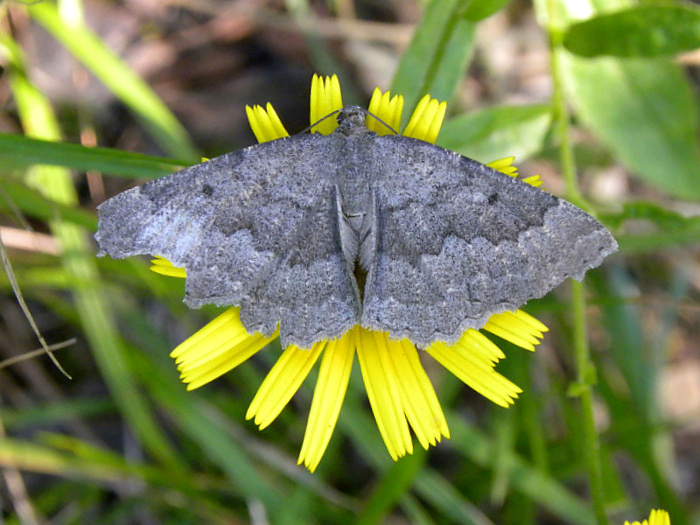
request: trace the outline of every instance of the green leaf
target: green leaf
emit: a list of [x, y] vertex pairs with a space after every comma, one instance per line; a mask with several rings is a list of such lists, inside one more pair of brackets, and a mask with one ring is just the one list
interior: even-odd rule
[[475, 24], [463, 16], [466, 0], [433, 0], [428, 6], [414, 34], [412, 41], [403, 56], [393, 80], [391, 92], [405, 96], [405, 106], [404, 117], [409, 116], [422, 96], [428, 94], [442, 101], [450, 99], [459, 81], [463, 76], [473, 51], [473, 40]]
[[626, 254], [635, 253], [648, 253], [657, 252], [662, 249], [687, 244], [698, 245], [700, 238], [700, 221], [695, 221], [681, 229], [669, 231], [659, 231], [651, 233], [640, 234], [620, 235], [616, 236], [619, 245], [620, 251]]
[[452, 119], [444, 124], [438, 140], [438, 145], [484, 162], [488, 162], [513, 155], [520, 160], [535, 154], [540, 150], [551, 121], [551, 107], [547, 105], [531, 105], [529, 106], [507, 106], [495, 107], [471, 113]]
[[[671, 194], [684, 198], [700, 199], [700, 150], [697, 143], [698, 113], [696, 98], [680, 67], [663, 58], [647, 59], [622, 59], [614, 57], [602, 57], [587, 59], [561, 49], [561, 71], [568, 99], [575, 108], [577, 115], [630, 170], [640, 177]], [[597, 14], [630, 7], [628, 0], [560, 0], [555, 4], [561, 19], [574, 24], [579, 13]]]
[[651, 202], [643, 201], [626, 202], [621, 212], [617, 213], [599, 214], [600, 219], [613, 228], [619, 228], [624, 221], [636, 219], [642, 219], [650, 221], [664, 231], [677, 230], [685, 228], [692, 225], [700, 223], [700, 218], [696, 217], [691, 217], [687, 218], [677, 213]]
[[642, 201], [625, 203], [621, 212], [599, 214], [599, 218], [607, 225], [614, 229], [618, 229], [628, 221], [644, 221], [649, 225], [643, 229], [644, 233], [621, 234], [616, 236], [621, 251], [628, 253], [633, 252], [652, 252], [663, 248], [686, 244], [700, 244], [700, 217], [686, 217], [653, 203]]
[[664, 59], [626, 60], [610, 57], [586, 59], [563, 52], [562, 63], [566, 90], [584, 124], [591, 128], [620, 159], [637, 175], [668, 193], [684, 198], [700, 199], [700, 152], [697, 141], [697, 106], [692, 91], [680, 67]]
[[511, 1], [509, 0], [472, 0], [463, 13], [463, 16], [467, 19], [476, 22], [491, 16], [501, 9]]
[[636, 7], [613, 13], [600, 15], [570, 26], [564, 36], [563, 44], [571, 52], [584, 57], [592, 57], [606, 55], [621, 57], [648, 57], [673, 54], [700, 48], [700, 10], [682, 6], [649, 5]]
[[114, 93], [126, 106], [130, 108], [164, 149], [171, 155], [183, 156], [193, 161], [199, 160], [198, 154], [181, 124], [148, 85], [141, 79], [91, 31], [81, 24], [71, 26], [62, 20], [55, 4], [48, 1], [31, 4], [28, 10], [30, 16], [39, 23], [62, 44]]
[[78, 144], [50, 141], [18, 135], [0, 133], [0, 161], [4, 167], [10, 166], [20, 168], [24, 168], [34, 165], [55, 165], [85, 171], [93, 171], [132, 178], [154, 179], [171, 173], [188, 165], [187, 161], [170, 159], [98, 147], [86, 147]]
[[626, 254], [635, 253], [647, 253], [658, 252], [664, 249], [688, 244], [697, 245], [700, 241], [700, 220], [698, 222], [680, 230], [676, 230], [671, 232], [657, 232], [645, 234], [623, 235], [616, 236], [620, 251]]

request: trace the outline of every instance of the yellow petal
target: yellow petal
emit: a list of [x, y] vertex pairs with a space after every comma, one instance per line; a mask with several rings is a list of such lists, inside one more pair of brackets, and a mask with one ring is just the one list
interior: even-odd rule
[[310, 472], [314, 472], [324, 454], [336, 425], [342, 404], [346, 393], [355, 351], [355, 332], [360, 328], [356, 326], [347, 332], [338, 340], [329, 342], [326, 347], [321, 364], [302, 445], [297, 464], [303, 463]]
[[199, 346], [204, 340], [213, 336], [224, 327], [232, 327], [237, 331], [241, 331], [247, 334], [240, 320], [237, 308], [233, 307], [228, 309], [191, 336], [177, 347], [171, 351], [170, 357], [179, 361], [181, 357]]
[[261, 430], [269, 425], [279, 414], [299, 388], [318, 358], [327, 341], [322, 341], [313, 345], [310, 350], [301, 349], [294, 345], [288, 346], [270, 371], [257, 392], [246, 413], [246, 419], [255, 418], [254, 422]]
[[246, 104], [246, 112], [251, 128], [259, 143], [265, 142], [288, 136], [289, 135], [280, 120], [272, 105], [268, 102], [265, 109], [258, 105], [251, 107]]
[[184, 268], [175, 267], [170, 261], [162, 257], [157, 256], [151, 260], [152, 265], [149, 269], [154, 272], [163, 275], [173, 277], [182, 278], [186, 278], [186, 272]]
[[649, 525], [670, 525], [670, 517], [667, 511], [663, 510], [652, 510], [649, 519]]
[[402, 402], [408, 422], [413, 429], [422, 446], [426, 449], [431, 445], [436, 445], [443, 435], [449, 438], [449, 430], [439, 402], [431, 383], [421, 363], [414, 345], [405, 339], [401, 341], [389, 341], [388, 346], [401, 389]]
[[395, 134], [400, 126], [404, 100], [402, 95], [396, 95], [392, 98], [389, 91], [382, 93], [379, 88], [375, 88], [368, 109], [369, 114], [366, 118], [366, 125], [369, 130], [375, 132], [379, 135]]
[[250, 358], [256, 353], [267, 346], [271, 342], [272, 338], [266, 338], [259, 334], [254, 334], [248, 339], [239, 343], [235, 346], [229, 346], [228, 352], [221, 355], [219, 359], [208, 361], [190, 372], [181, 374], [181, 380], [187, 384], [187, 390], [190, 391], [205, 385], [236, 367]]
[[501, 350], [478, 331], [470, 329], [454, 345], [449, 346], [441, 342], [434, 343], [425, 349], [426, 351], [452, 373], [466, 384], [498, 405], [508, 407], [522, 390], [514, 384], [494, 370], [495, 363], [499, 356], [503, 355]]
[[277, 337], [277, 332], [268, 338], [258, 334], [249, 335], [240, 321], [238, 308], [229, 308], [173, 350], [170, 355], [175, 360], [183, 381], [188, 384], [187, 390], [198, 388], [225, 373], [246, 360]]
[[513, 165], [515, 158], [516, 157], [512, 156], [493, 161], [486, 164], [488, 166], [512, 177], [517, 177], [517, 167]]
[[542, 187], [543, 182], [540, 175], [536, 174], [536, 175], [531, 176], [521, 179], [524, 182], [534, 187], [539, 187], [544, 190], [546, 188]]
[[207, 337], [176, 358], [176, 365], [181, 374], [189, 376], [215, 366], [224, 361], [228, 360], [231, 354], [231, 349], [240, 347], [247, 344], [251, 336], [244, 331], [239, 331], [230, 323], [222, 326], [217, 330], [212, 330]]
[[367, 393], [380, 433], [391, 456], [395, 460], [413, 451], [413, 446], [401, 399], [400, 387], [388, 348], [388, 334], [361, 329], [356, 332], [356, 341], [358, 356]]
[[[516, 157], [506, 157], [486, 164], [488, 166], [514, 178], [518, 176], [517, 167], [512, 164]], [[541, 187], [543, 183], [539, 174], [521, 179], [524, 182], [534, 187]], [[541, 189], [546, 189], [542, 187]]]
[[446, 108], [446, 102], [438, 102], [437, 99], [431, 99], [429, 95], [425, 95], [419, 102], [406, 128], [402, 135], [426, 141], [430, 143], [435, 143], [444, 119]]
[[543, 324], [520, 310], [514, 312], [505, 312], [493, 315], [488, 321], [483, 329], [488, 331], [520, 347], [531, 351], [535, 351], [535, 346], [540, 343], [544, 332], [549, 330]]
[[429, 104], [430, 113], [428, 118], [430, 119], [430, 125], [428, 129], [427, 137], [425, 140], [433, 144], [435, 143], [439, 134], [442, 124], [443, 124], [447, 106], [446, 102], [437, 103], [437, 99], [433, 99], [430, 106]]
[[[311, 132], [318, 132], [322, 134], [327, 135], [333, 132], [337, 126], [337, 119], [332, 117], [324, 118], [334, 112], [343, 108], [342, 97], [339, 81], [337, 75], [323, 78], [315, 74], [312, 79], [310, 102], [310, 124], [312, 125]], [[322, 119], [323, 121], [316, 125], [315, 124]]]
[[[652, 510], [648, 520], [644, 520], [641, 524], [637, 521], [634, 522], [630, 525], [671, 525], [670, 517], [667, 511], [663, 510]], [[631, 523], [629, 521], [625, 521], [625, 525], [629, 525]]]
[[544, 333], [549, 331], [548, 327], [536, 318], [530, 315], [522, 310], [518, 309], [514, 313], [518, 318], [521, 321], [527, 324], [532, 329]]
[[494, 365], [500, 360], [506, 357], [499, 346], [495, 344], [480, 332], [476, 330], [468, 329], [456, 343], [462, 346], [469, 349], [469, 352], [477, 356], [478, 359], [491, 364], [489, 365]]

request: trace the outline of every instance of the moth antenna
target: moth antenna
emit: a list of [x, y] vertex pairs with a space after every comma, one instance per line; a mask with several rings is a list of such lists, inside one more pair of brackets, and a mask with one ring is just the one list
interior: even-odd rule
[[316, 126], [318, 125], [327, 119], [341, 112], [345, 108], [341, 108], [330, 113], [321, 118], [300, 132], [300, 134], [303, 134], [308, 132]]
[[376, 115], [367, 110], [363, 110], [367, 116], [368, 115], [373, 118], [378, 122], [384, 126], [394, 134], [397, 135], [399, 134], [397, 130], [396, 130], [391, 126]]
[[[355, 110], [359, 110], [363, 113], [373, 118], [393, 133], [393, 134], [398, 135], [398, 131], [376, 115], [369, 111], [363, 108], [353, 106], [352, 109]], [[337, 114], [338, 114], [343, 112], [351, 108], [341, 108], [330, 113], [313, 123], [309, 126], [300, 132], [302, 134], [306, 133], [327, 119]]]

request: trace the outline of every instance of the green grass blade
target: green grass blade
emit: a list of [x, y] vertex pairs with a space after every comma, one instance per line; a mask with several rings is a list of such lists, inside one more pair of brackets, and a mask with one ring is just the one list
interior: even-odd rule
[[62, 221], [69, 222], [91, 230], [95, 229], [97, 225], [97, 220], [94, 214], [78, 208], [58, 203], [43, 196], [25, 185], [13, 182], [2, 181], [2, 193], [3, 199], [0, 199], [0, 210], [5, 210], [4, 197], [8, 199], [20, 210], [26, 215], [37, 219], [52, 220], [60, 217]]
[[14, 410], [3, 409], [2, 414], [4, 424], [7, 430], [17, 433], [22, 430], [40, 427], [49, 427], [62, 424], [78, 418], [84, 418], [88, 419], [92, 417], [103, 416], [116, 412], [116, 407], [110, 399], [96, 397], [89, 399], [66, 400], [46, 405]]
[[386, 516], [415, 481], [424, 465], [427, 457], [426, 451], [422, 449], [416, 449], [413, 454], [390, 466], [381, 478], [379, 482], [356, 521], [357, 525], [368, 525], [385, 522]]
[[[594, 516], [588, 504], [553, 478], [534, 467], [521, 457], [506, 449], [498, 459], [501, 468], [508, 473], [510, 486], [527, 497], [535, 504], [547, 510], [563, 521], [575, 525], [589, 525], [594, 523]], [[455, 520], [468, 520], [475, 523], [488, 523], [487, 519], [459, 490], [459, 486], [455, 486], [437, 472], [429, 468], [424, 468], [416, 475], [412, 488], [439, 511], [443, 515]], [[377, 443], [378, 433], [371, 420], [371, 415], [363, 412], [356, 392], [349, 390], [344, 413], [339, 422], [344, 432], [350, 436], [365, 458], [380, 472], [389, 472], [393, 465], [386, 451]], [[455, 447], [459, 456], [493, 472], [497, 467], [491, 439], [457, 415], [448, 413], [447, 407], [443, 405], [450, 425], [451, 437], [443, 446]]]
[[[112, 391], [121, 410], [151, 452], [162, 461], [174, 467], [179, 463], [168, 441], [158, 427], [145, 402], [140, 396], [132, 375], [128, 369], [124, 353], [126, 349], [120, 343], [120, 338], [109, 307], [109, 303], [100, 286], [100, 279], [94, 259], [94, 253], [86, 231], [78, 226], [55, 219], [48, 223], [61, 248], [61, 261], [68, 276], [87, 284], [74, 290], [73, 297], [81, 324], [105, 379]], [[10, 39], [5, 38], [1, 41], [11, 61], [10, 83], [25, 132], [34, 136], [52, 140], [60, 140], [60, 131], [51, 107], [46, 99], [28, 80], [22, 54]], [[65, 168], [40, 166], [33, 169], [28, 178], [28, 184], [33, 186], [47, 198], [68, 206], [74, 206], [78, 200], [70, 174]]]
[[[611, 432], [615, 437], [615, 442], [634, 457], [653, 486], [660, 504], [673, 515], [673, 523], [688, 523], [686, 513], [668, 475], [672, 461], [664, 461], [663, 448], [670, 438], [669, 431], [663, 421], [663, 416], [658, 406], [657, 395], [661, 368], [658, 363], [665, 362], [664, 345], [653, 345], [645, 336], [649, 330], [645, 325], [643, 310], [639, 305], [622, 300], [617, 300], [602, 302], [602, 321], [606, 327], [609, 339], [608, 352], [618, 369], [612, 374], [603, 374], [599, 383], [599, 389], [604, 397], [614, 423]], [[624, 298], [633, 296], [638, 293], [638, 283], [632, 280], [627, 273], [618, 267], [606, 275], [594, 272], [590, 280], [599, 295]], [[669, 296], [680, 303], [689, 285], [684, 278], [675, 276], [676, 286], [680, 283], [680, 290], [669, 290]], [[676, 308], [670, 308], [674, 319], [677, 314]], [[620, 388], [620, 376], [624, 378], [624, 387]], [[676, 325], [675, 318], [670, 325]]]
[[[554, 479], [530, 466], [520, 457], [509, 452], [504, 452], [504, 457], [498, 458], [509, 472], [511, 485], [519, 491], [527, 495], [532, 501], [545, 508], [567, 523], [578, 525], [590, 525], [596, 521], [590, 506], [580, 498], [569, 491]], [[447, 413], [452, 435], [452, 442], [460, 453], [482, 467], [495, 468], [492, 441], [474, 427], [455, 415], [452, 419]]]
[[481, 0], [468, 3], [466, 8], [464, 11], [463, 16], [469, 20], [477, 22], [491, 16], [501, 9], [511, 1], [509, 0]]
[[283, 508], [281, 495], [273, 484], [262, 476], [243, 448], [224, 429], [222, 423], [206, 409], [206, 405], [197, 393], [187, 392], [182, 384], [176, 380], [176, 372], [166, 373], [149, 362], [135, 351], [132, 354], [133, 362], [150, 381], [149, 388], [152, 393], [177, 424], [180, 431], [200, 446], [204, 454], [218, 466], [226, 475], [235, 491], [248, 498], [262, 501], [269, 512], [277, 512]]
[[[397, 467], [390, 457], [380, 437], [371, 413], [366, 412], [363, 406], [357, 389], [362, 387], [360, 382], [351, 379], [351, 385], [339, 423], [344, 433], [348, 435], [365, 459], [380, 475], [380, 480], [385, 476], [404, 475], [401, 471], [404, 467]], [[413, 506], [412, 496], [406, 492], [412, 490], [436, 509], [436, 517], [448, 517], [456, 523], [477, 523], [481, 525], [490, 525], [490, 522], [472, 502], [446, 479], [434, 470], [422, 467], [416, 474], [411, 488], [406, 487], [399, 501], [402, 508], [405, 500], [409, 499], [409, 508]], [[386, 507], [373, 505], [366, 511], [376, 518], [379, 510], [386, 511]], [[413, 458], [401, 458], [399, 462], [406, 460], [411, 462]], [[406, 467], [410, 475], [412, 464]], [[398, 474], [394, 474], [393, 468], [398, 468]], [[423, 452], [416, 450], [419, 455]], [[380, 481], [380, 485], [386, 484]], [[385, 490], [381, 486], [380, 491]]]
[[31, 17], [39, 23], [61, 43], [116, 95], [144, 124], [148, 130], [169, 155], [183, 157], [194, 162], [200, 158], [196, 149], [192, 144], [184, 128], [155, 93], [138, 77], [90, 30], [81, 24], [70, 26], [62, 20], [55, 4], [47, 0], [29, 5], [28, 10]]
[[[151, 466], [133, 462], [114, 452], [99, 448], [89, 443], [65, 435], [41, 434], [41, 444], [7, 438], [0, 441], [0, 465], [11, 465], [27, 471], [58, 476], [71, 480], [72, 491], [82, 484], [97, 486], [102, 485], [109, 486], [135, 484], [143, 488], [137, 492], [125, 493], [121, 495], [136, 502], [145, 497], [154, 511], [170, 511], [179, 516], [186, 516], [189, 511], [203, 523], [228, 523], [240, 521], [241, 515], [227, 506], [217, 503], [212, 494], [231, 492], [225, 479], [210, 476], [204, 477], [173, 476], [171, 472]], [[69, 501], [74, 502], [74, 493]], [[102, 517], [100, 523], [106, 522]]]
[[463, 75], [473, 51], [473, 40], [475, 24], [463, 16], [463, 10], [470, 2], [462, 0], [433, 0], [428, 6], [416, 30], [408, 49], [403, 55], [392, 83], [391, 93], [402, 94], [405, 99], [404, 117], [408, 118], [421, 97], [427, 93], [440, 100], [449, 100]]
[[83, 171], [96, 171], [104, 174], [115, 175], [131, 178], [153, 179], [169, 174], [190, 164], [183, 160], [176, 160], [98, 147], [88, 147], [78, 144], [50, 141], [18, 135], [0, 133], [0, 159], [4, 168], [24, 168], [38, 164], [60, 166]]
[[[201, 453], [220, 469], [226, 476], [232, 489], [249, 499], [262, 502], [270, 513], [289, 510], [283, 503], [279, 487], [272, 479], [261, 475], [257, 464], [246, 447], [246, 432], [205, 400], [206, 388], [196, 392], [188, 392], [178, 377], [175, 364], [167, 355], [169, 351], [168, 345], [160, 333], [147, 323], [135, 304], [125, 303], [119, 307], [125, 322], [132, 328], [131, 337], [142, 351], [134, 347], [130, 354], [131, 368], [138, 371], [151, 396], [159, 402], [159, 406], [165, 411], [180, 433], [197, 444]], [[240, 406], [240, 412], [245, 412], [244, 402], [238, 398], [235, 402]], [[229, 431], [232, 426], [237, 430], [233, 436]]]
[[415, 490], [422, 498], [441, 511], [444, 516], [448, 517], [455, 523], [460, 523], [472, 525], [493, 525], [492, 521], [474, 504], [467, 500], [460, 492], [458, 487], [432, 469], [425, 469], [417, 480]]
[[337, 75], [343, 90], [343, 101], [345, 106], [352, 105], [364, 104], [365, 102], [358, 92], [354, 76], [346, 72], [343, 66], [329, 50], [327, 42], [313, 31], [316, 20], [316, 16], [308, 0], [285, 0], [284, 3], [287, 10], [300, 29], [311, 61], [318, 75]]

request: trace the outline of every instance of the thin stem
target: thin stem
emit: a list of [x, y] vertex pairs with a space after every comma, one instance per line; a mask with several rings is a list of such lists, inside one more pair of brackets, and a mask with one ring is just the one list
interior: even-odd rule
[[570, 391], [579, 397], [581, 404], [584, 450], [583, 451], [588, 473], [591, 495], [598, 525], [609, 525], [605, 509], [605, 502], [600, 455], [600, 444], [595, 423], [592, 385], [596, 380], [596, 371], [595, 366], [591, 359], [586, 329], [585, 296], [583, 283], [573, 281], [571, 287], [571, 298], [573, 314], [573, 339], [577, 373], [576, 383]]
[[[573, 281], [571, 288], [571, 302], [573, 318], [573, 339], [577, 373], [576, 384], [572, 390], [579, 398], [581, 403], [584, 449], [583, 453], [588, 473], [591, 495], [598, 525], [609, 525], [605, 510], [605, 504], [600, 457], [600, 445], [595, 425], [592, 385], [595, 381], [595, 366], [591, 359], [586, 327], [586, 307], [583, 283]], [[553, 102], [561, 163], [567, 187], [567, 195], [571, 201], [580, 206], [585, 204], [577, 185], [575, 159], [569, 133], [569, 118], [564, 97], [560, 58], [562, 52], [561, 31], [557, 22], [557, 6], [555, 0], [547, 0], [548, 26], [550, 45], [551, 69], [553, 80]]]
[[[559, 148], [560, 159], [567, 190], [567, 198], [576, 205], [582, 206], [584, 200], [579, 190], [576, 175], [576, 167], [574, 154], [569, 131], [569, 117], [566, 105], [560, 67], [561, 31], [550, 23], [549, 34], [550, 44], [551, 72], [553, 79], [553, 104], [556, 133], [560, 143]], [[550, 8], [553, 1], [548, 1]]]

